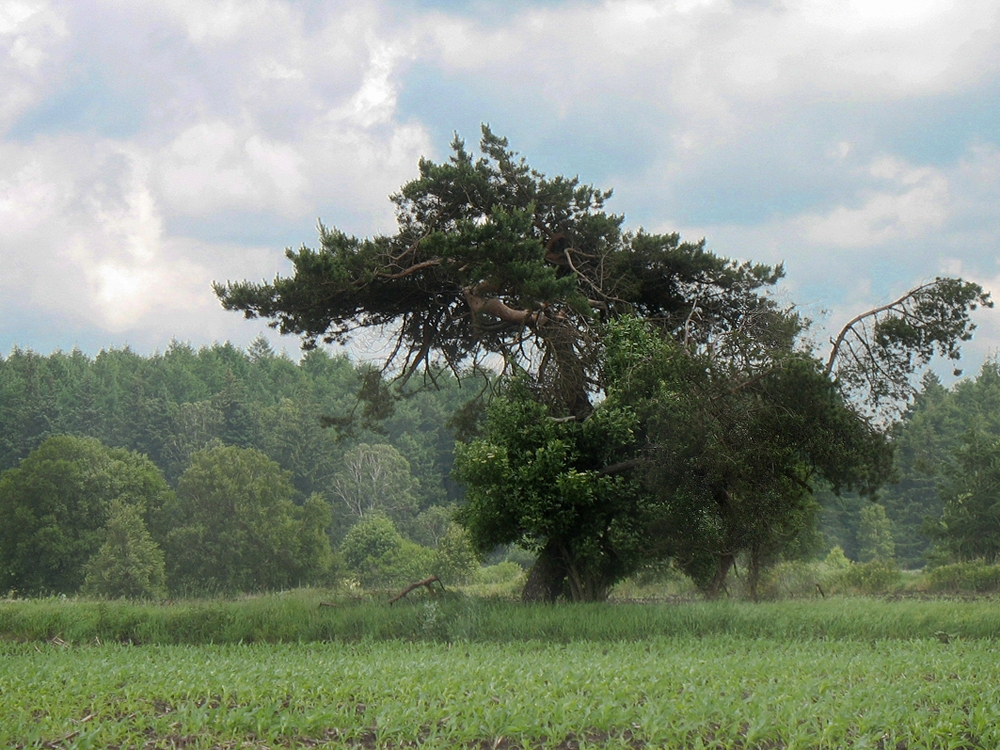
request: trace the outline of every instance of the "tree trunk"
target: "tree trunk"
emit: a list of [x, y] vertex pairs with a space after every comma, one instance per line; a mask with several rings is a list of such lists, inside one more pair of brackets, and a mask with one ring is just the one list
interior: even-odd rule
[[726, 553], [717, 558], [716, 566], [716, 570], [711, 582], [706, 592], [706, 597], [713, 600], [719, 597], [725, 587], [725, 582], [729, 572], [735, 563], [735, 554], [731, 553]]
[[540, 553], [535, 563], [529, 572], [528, 578], [522, 591], [521, 600], [525, 602], [536, 602], [553, 603], [566, 592], [567, 571], [564, 562], [547, 546]]
[[567, 571], [568, 575], [566, 580], [569, 586], [569, 591], [571, 599], [578, 602], [606, 602], [610, 588], [605, 577], [595, 574], [589, 575], [585, 572], [581, 572], [574, 565], [567, 565]]
[[750, 548], [747, 569], [747, 579], [750, 598], [754, 602], [759, 602], [759, 583], [761, 575], [761, 558], [759, 546], [755, 545]]

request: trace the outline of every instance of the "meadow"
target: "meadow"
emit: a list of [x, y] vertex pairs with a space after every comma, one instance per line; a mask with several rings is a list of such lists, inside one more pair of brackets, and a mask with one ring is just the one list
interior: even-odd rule
[[750, 605], [742, 602], [533, 606], [475, 599], [417, 600], [390, 607], [381, 602], [341, 600], [319, 608], [320, 592], [298, 593], [228, 602], [193, 602], [164, 605], [50, 600], [0, 603], [0, 746], [20, 748], [257, 748], [300, 747], [637, 748], [991, 748], [1000, 746], [1000, 619], [995, 601], [888, 601], [858, 597]]

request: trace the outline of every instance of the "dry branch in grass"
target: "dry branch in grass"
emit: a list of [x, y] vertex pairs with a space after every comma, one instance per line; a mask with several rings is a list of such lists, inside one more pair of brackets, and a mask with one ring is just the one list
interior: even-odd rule
[[438, 577], [435, 575], [421, 581], [409, 584], [401, 593], [389, 600], [388, 604], [391, 605], [397, 601], [407, 596], [413, 590], [422, 586], [426, 588], [433, 595], [438, 595], [432, 584], [436, 582], [440, 587], [441, 592], [445, 591], [443, 584]]

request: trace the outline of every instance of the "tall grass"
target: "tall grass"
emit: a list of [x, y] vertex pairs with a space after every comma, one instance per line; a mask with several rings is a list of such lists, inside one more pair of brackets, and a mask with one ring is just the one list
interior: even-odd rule
[[286, 643], [325, 641], [353, 642], [402, 640], [440, 642], [509, 642], [635, 641], [666, 636], [725, 636], [786, 640], [823, 639], [877, 640], [945, 637], [975, 639], [1000, 637], [1000, 609], [995, 601], [929, 600], [890, 601], [860, 597], [833, 597], [824, 600], [753, 603], [731, 601], [666, 604], [581, 604], [531, 605], [468, 597], [412, 597], [391, 607], [380, 601], [339, 598], [329, 607], [319, 604], [333, 598], [328, 592], [306, 590], [230, 601], [214, 600], [163, 604], [53, 599], [0, 602], [0, 637], [16, 641], [121, 642], [140, 644], [171, 644]]

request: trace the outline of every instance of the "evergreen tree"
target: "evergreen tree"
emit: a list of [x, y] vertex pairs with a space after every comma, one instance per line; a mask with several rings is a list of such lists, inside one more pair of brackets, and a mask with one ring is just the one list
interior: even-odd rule
[[104, 543], [94, 556], [90, 558], [84, 569], [85, 579], [82, 591], [85, 595], [114, 598], [145, 599], [166, 597], [164, 554], [152, 538], [137, 508], [116, 499], [109, 508]]

